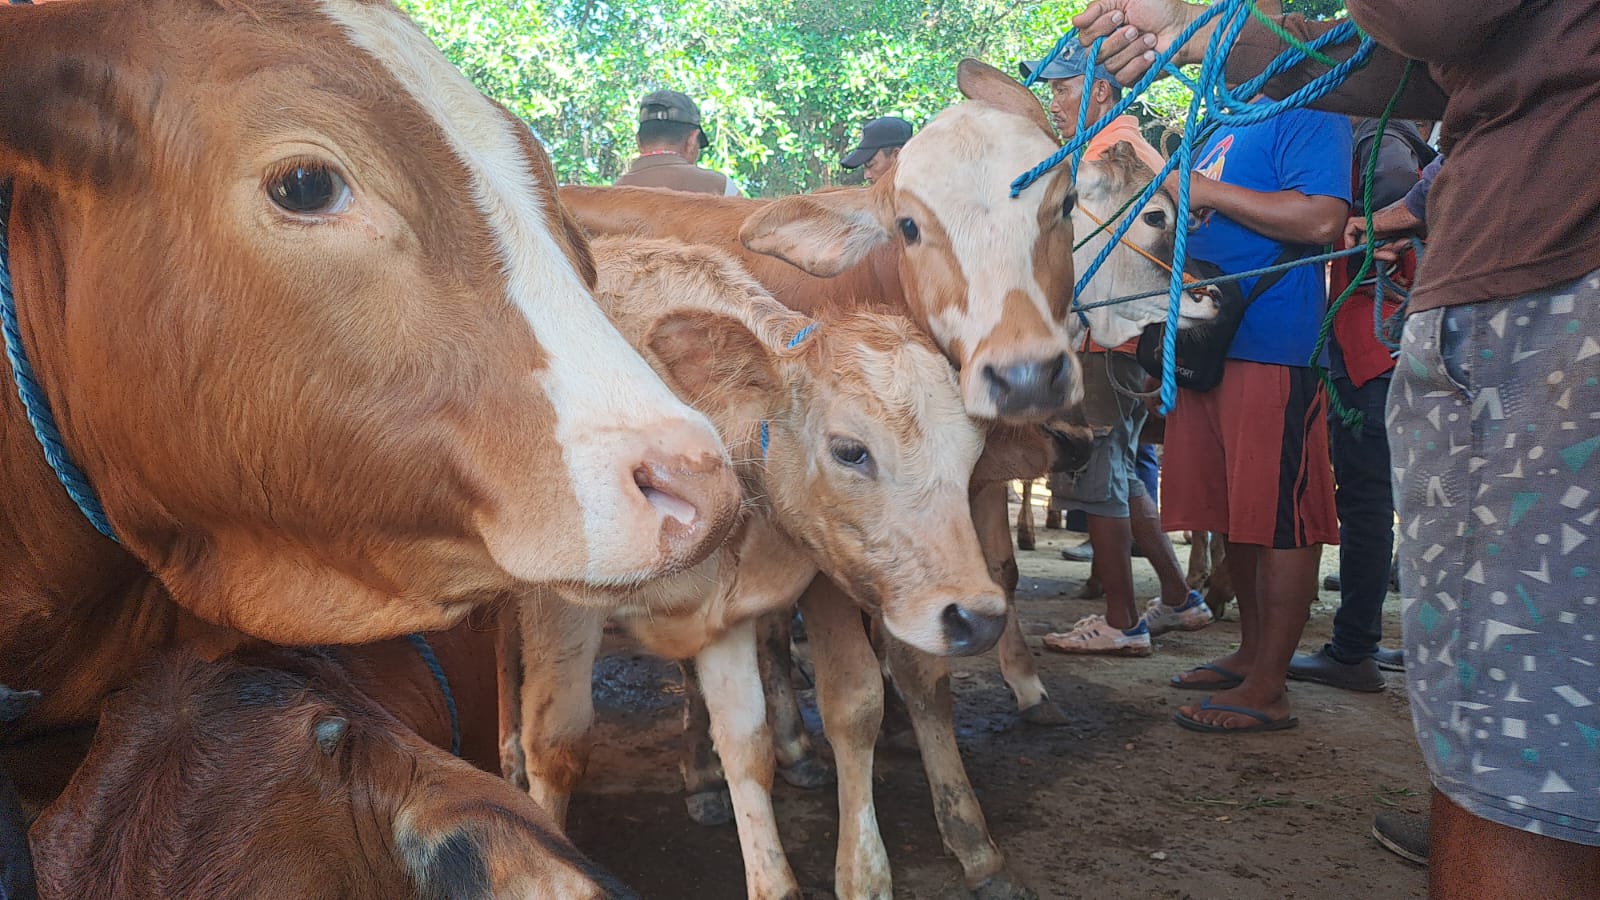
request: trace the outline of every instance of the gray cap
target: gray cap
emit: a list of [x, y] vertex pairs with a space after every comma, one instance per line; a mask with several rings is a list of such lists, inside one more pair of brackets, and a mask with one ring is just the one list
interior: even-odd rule
[[859, 145], [843, 158], [841, 165], [847, 169], [857, 168], [867, 163], [880, 149], [902, 146], [910, 140], [913, 132], [912, 125], [906, 120], [892, 115], [869, 120], [864, 126], [862, 139]]
[[[1090, 65], [1089, 50], [1070, 40], [1062, 51], [1039, 72], [1039, 80], [1053, 80], [1085, 76]], [[1031, 60], [1019, 63], [1019, 69], [1024, 79], [1028, 78], [1034, 70], [1039, 69], [1044, 60]], [[1094, 65], [1094, 76], [1096, 80], [1104, 80], [1121, 87], [1103, 66]]]
[[649, 94], [640, 102], [639, 123], [656, 120], [678, 122], [701, 128], [698, 138], [700, 146], [704, 149], [709, 143], [703, 128], [702, 118], [698, 107], [687, 95], [680, 92], [668, 90], [659, 90]]

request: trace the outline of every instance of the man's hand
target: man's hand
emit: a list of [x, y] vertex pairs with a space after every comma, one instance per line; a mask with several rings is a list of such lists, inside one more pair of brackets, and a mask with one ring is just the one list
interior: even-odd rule
[[[1205, 11], [1205, 7], [1174, 0], [1096, 0], [1072, 20], [1082, 45], [1089, 46], [1098, 38], [1105, 37], [1099, 61], [1121, 85], [1131, 86], [1146, 74], [1158, 54], [1170, 47], [1177, 36], [1197, 17]], [[1215, 23], [1201, 29], [1179, 52], [1174, 62], [1182, 66], [1199, 62]]]
[[[1367, 239], [1365, 216], [1355, 216], [1348, 219], [1344, 232], [1345, 246], [1353, 248], [1362, 245]], [[1394, 241], [1385, 241], [1378, 244], [1374, 251], [1374, 258], [1380, 261], [1392, 263], [1397, 262], [1402, 248]]]

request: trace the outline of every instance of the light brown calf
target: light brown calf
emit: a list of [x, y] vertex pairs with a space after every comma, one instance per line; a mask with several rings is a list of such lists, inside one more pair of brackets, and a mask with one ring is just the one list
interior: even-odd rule
[[[981, 429], [966, 416], [954, 374], [933, 345], [904, 319], [857, 311], [809, 319], [778, 304], [728, 257], [713, 249], [661, 242], [605, 239], [595, 241], [600, 300], [618, 326], [675, 389], [711, 419], [727, 441], [745, 487], [745, 512], [726, 545], [698, 567], [631, 592], [615, 617], [652, 651], [670, 658], [693, 659], [737, 816], [749, 897], [798, 898], [798, 888], [780, 845], [769, 793], [773, 774], [773, 750], [757, 657], [756, 618], [789, 609], [820, 571], [848, 589], [855, 628], [812, 633], [825, 727], [842, 761], [869, 759], [875, 732], [846, 727], [856, 713], [828, 690], [829, 678], [878, 679], [856, 609], [877, 613], [892, 636], [926, 654], [971, 654], [990, 647], [1005, 625], [1005, 598], [993, 583], [966, 514], [969, 476], [983, 446]], [[586, 754], [584, 735], [592, 718], [589, 678], [601, 631], [601, 618], [563, 590], [524, 603], [522, 740], [532, 794], [560, 819]], [[869, 775], [840, 781], [858, 789], [841, 795], [841, 855], [878, 845]], [[839, 896], [858, 897], [860, 885], [844, 883]], [[562, 647], [548, 643], [554, 633], [571, 634]]]
[[[594, 233], [678, 237], [731, 249], [775, 298], [803, 312], [836, 303], [859, 303], [909, 313], [960, 368], [963, 399], [970, 414], [1011, 422], [1037, 421], [1060, 414], [1076, 399], [1075, 318], [1067, 314], [1073, 285], [1072, 222], [1075, 205], [1064, 170], [1040, 181], [1015, 200], [1009, 199], [1009, 181], [1057, 147], [1039, 104], [1026, 89], [992, 68], [968, 60], [957, 78], [970, 101], [943, 112], [903, 149], [895, 170], [868, 190], [832, 192], [773, 201], [740, 201], [645, 190], [563, 188], [562, 196], [583, 225]], [[888, 653], [896, 684], [911, 706], [947, 844], [963, 865], [969, 885], [982, 888], [1003, 870], [1003, 859], [991, 841], [956, 751], [942, 663], [898, 651]], [[1011, 595], [1016, 574], [1005, 507], [1004, 479], [1043, 473], [1051, 451], [1036, 428], [992, 432], [973, 478], [972, 510], [992, 578]], [[840, 767], [840, 799], [870, 790], [871, 758], [853, 758], [849, 735], [881, 720], [882, 685], [868, 686], [860, 676], [865, 657], [831, 675], [818, 666], [819, 689], [839, 694], [852, 721], [828, 726]], [[1013, 618], [1001, 642], [1001, 668], [1030, 720], [1061, 720], [1037, 675], [1033, 659]], [[841, 843], [836, 880], [863, 895], [885, 895], [890, 881], [876, 829]], [[840, 591], [819, 579], [802, 604], [808, 616], [848, 630], [850, 607]], [[1160, 199], [1144, 212], [1164, 211], [1164, 221], [1143, 220], [1132, 235], [1159, 252], [1161, 235], [1171, 231], [1170, 201]], [[1128, 189], [1119, 171], [1108, 170], [1106, 194]], [[1045, 346], [1059, 355], [1053, 371], [1036, 363]], [[752, 248], [795, 263], [795, 269], [751, 253]]]

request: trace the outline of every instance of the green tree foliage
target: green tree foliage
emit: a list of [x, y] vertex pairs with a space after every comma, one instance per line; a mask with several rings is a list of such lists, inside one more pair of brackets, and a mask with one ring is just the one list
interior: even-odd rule
[[681, 89], [700, 103], [712, 141], [701, 163], [732, 175], [753, 193], [775, 195], [812, 189], [848, 178], [837, 165], [867, 118], [894, 113], [919, 125], [956, 99], [955, 65], [964, 55], [978, 57], [1014, 72], [1016, 60], [1045, 53], [1088, 0], [869, 0], [678, 0], [399, 0], [441, 48], [479, 87], [531, 124], [551, 151], [559, 177], [569, 182], [604, 183], [621, 174], [633, 153], [638, 98], [657, 88]]
[[[901, 115], [919, 126], [959, 97], [953, 77], [958, 60], [972, 55], [1014, 73], [1016, 61], [1045, 54], [1089, 0], [397, 0], [474, 83], [533, 126], [551, 152], [559, 178], [568, 182], [607, 183], [622, 172], [634, 153], [637, 102], [649, 90], [678, 89], [697, 99], [712, 139], [701, 163], [734, 176], [754, 195], [783, 195], [860, 178], [841, 171], [836, 161], [852, 146], [862, 122], [877, 115]], [[1189, 97], [1178, 84], [1164, 83], [1151, 94], [1142, 112], [1158, 135], [1163, 121], [1180, 119]], [[1290, 11], [1314, 14], [1343, 8], [1341, 0], [1285, 0]]]

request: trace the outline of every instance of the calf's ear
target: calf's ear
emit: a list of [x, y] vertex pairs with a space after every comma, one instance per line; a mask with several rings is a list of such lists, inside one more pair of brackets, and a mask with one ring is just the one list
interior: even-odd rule
[[127, 48], [148, 31], [140, 4], [110, 0], [75, 0], [41, 5], [0, 5], [0, 179], [19, 175], [61, 187], [69, 184], [103, 189], [148, 167], [146, 134], [157, 125], [154, 84], [149, 73], [128, 64]]
[[712, 406], [755, 404], [763, 406], [779, 395], [781, 383], [773, 353], [745, 325], [732, 317], [701, 309], [669, 313], [654, 323], [643, 344], [646, 358], [681, 399], [704, 412]]
[[888, 200], [889, 183], [887, 179], [870, 189], [833, 191], [819, 194], [790, 196], [768, 204], [745, 221], [740, 234], [741, 241], [749, 250], [777, 257], [815, 276], [833, 277], [861, 262], [872, 249], [889, 239], [892, 214]]

